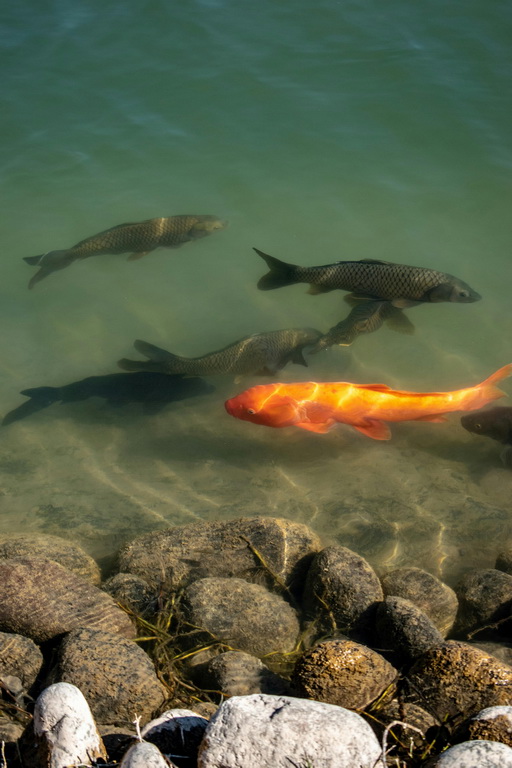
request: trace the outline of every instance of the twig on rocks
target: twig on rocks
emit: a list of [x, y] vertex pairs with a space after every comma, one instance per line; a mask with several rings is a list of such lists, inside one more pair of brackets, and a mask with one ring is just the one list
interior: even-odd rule
[[141, 733], [140, 725], [141, 717], [140, 715], [136, 715], [134, 720], [133, 723], [135, 725], [136, 733], [137, 738], [139, 742], [142, 742], [143, 740]]
[[399, 720], [396, 720], [392, 722], [385, 728], [382, 739], [382, 751], [380, 756], [374, 764], [374, 768], [378, 765], [379, 761], [382, 764], [383, 768], [386, 768], [387, 764], [386, 757], [389, 751], [395, 747], [393, 745], [388, 752], [387, 745], [387, 740], [392, 728], [395, 726], [399, 725], [404, 728], [408, 728], [415, 731], [424, 739], [426, 739], [422, 731], [416, 727]]

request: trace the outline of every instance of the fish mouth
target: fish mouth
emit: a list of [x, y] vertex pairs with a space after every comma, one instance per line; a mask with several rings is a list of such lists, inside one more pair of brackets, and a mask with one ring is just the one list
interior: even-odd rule
[[228, 414], [234, 416], [235, 414], [235, 406], [233, 400], [234, 399], [230, 399], [224, 402], [225, 410], [226, 410]]

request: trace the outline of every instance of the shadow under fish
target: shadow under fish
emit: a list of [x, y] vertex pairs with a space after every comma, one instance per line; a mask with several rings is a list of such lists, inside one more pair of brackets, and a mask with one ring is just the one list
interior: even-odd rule
[[30, 399], [5, 415], [2, 422], [3, 427], [29, 416], [55, 403], [79, 402], [92, 397], [104, 398], [109, 406], [117, 407], [136, 402], [143, 403], [145, 412], [156, 413], [169, 403], [213, 392], [215, 387], [197, 376], [188, 378], [178, 374], [173, 376], [155, 372], [139, 372], [135, 373], [119, 373], [89, 377], [60, 387], [43, 386], [24, 390], [19, 393], [26, 396]]
[[334, 345], [349, 346], [354, 342], [359, 335], [372, 333], [380, 329], [385, 322], [394, 331], [410, 335], [414, 333], [414, 326], [401, 309], [395, 307], [390, 301], [366, 300], [359, 300], [349, 296], [345, 300], [354, 305], [348, 316], [341, 321], [320, 338], [309, 353], [313, 354]]
[[159, 247], [176, 248], [185, 243], [200, 239], [226, 227], [227, 223], [211, 215], [178, 215], [176, 216], [154, 218], [139, 222], [120, 224], [85, 239], [68, 249], [51, 251], [37, 256], [23, 258], [29, 265], [38, 266], [39, 270], [31, 279], [27, 287], [31, 288], [53, 272], [70, 266], [73, 262], [97, 255], [131, 253], [129, 260], [139, 259]]
[[289, 362], [307, 366], [303, 353], [304, 348], [315, 343], [322, 335], [319, 331], [309, 328], [299, 328], [258, 333], [238, 340], [221, 349], [200, 357], [192, 358], [181, 357], [142, 340], [137, 340], [133, 343], [136, 350], [147, 357], [149, 361], [138, 361], [124, 358], [118, 361], [118, 366], [127, 371], [143, 370], [160, 372], [165, 374], [204, 375], [232, 374], [236, 376], [247, 375], [274, 375]]
[[512, 469], [512, 407], [508, 406], [496, 406], [491, 408], [468, 414], [461, 417], [461, 424], [465, 429], [471, 433], [488, 437], [504, 445], [504, 448], [500, 455], [501, 460], [504, 466]]

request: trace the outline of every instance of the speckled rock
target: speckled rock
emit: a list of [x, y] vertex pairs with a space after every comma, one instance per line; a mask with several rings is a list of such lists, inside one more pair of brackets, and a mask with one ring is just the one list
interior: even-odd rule
[[426, 764], [427, 768], [512, 768], [512, 749], [506, 745], [488, 741], [469, 741], [453, 746]]
[[77, 627], [86, 626], [108, 629], [127, 637], [134, 637], [135, 629], [127, 614], [116, 605], [111, 597], [92, 584], [71, 572], [53, 560], [35, 557], [21, 557], [0, 560], [0, 630], [24, 635], [38, 642], [43, 642]]
[[15, 722], [6, 717], [0, 716], [0, 742], [10, 743], [15, 742], [20, 738], [23, 732], [23, 727], [19, 722]]
[[448, 634], [453, 626], [457, 612], [458, 606], [457, 596], [453, 590], [433, 575], [419, 568], [413, 567], [403, 567], [388, 572], [381, 579], [384, 595], [401, 597], [409, 600], [427, 615], [444, 637]]
[[[364, 632], [373, 622], [377, 603], [383, 599], [383, 593], [378, 577], [364, 558], [342, 546], [332, 546], [324, 549], [315, 556], [308, 572], [304, 597], [304, 610], [311, 616], [320, 616], [322, 624], [329, 630], [338, 629], [343, 632]], [[334, 620], [335, 627], [331, 626]]]
[[207, 727], [200, 749], [198, 768], [256, 768], [289, 766], [331, 768], [374, 768], [381, 751], [379, 743], [369, 725], [358, 714], [342, 708], [315, 701], [307, 701], [289, 697], [258, 694], [253, 696], [233, 697], [221, 705]]
[[165, 758], [155, 745], [147, 742], [137, 742], [130, 747], [124, 756], [120, 764], [120, 768], [168, 768], [176, 765], [175, 763]]
[[[419, 730], [421, 734], [411, 728], [407, 728], [396, 724], [393, 728], [393, 733], [404, 743], [408, 743], [410, 739], [417, 748], [426, 748], [431, 742], [433, 737], [437, 734], [440, 724], [432, 714], [418, 705], [393, 699], [383, 707], [379, 706], [376, 719], [371, 722], [374, 730], [378, 731], [381, 740], [385, 727], [393, 723], [405, 723]], [[388, 740], [389, 747], [393, 744], [393, 739], [391, 735]]]
[[468, 644], [481, 649], [488, 654], [493, 656], [502, 662], [512, 667], [512, 643], [505, 643], [489, 641], [483, 641], [475, 640], [473, 641], [468, 641]]
[[41, 557], [53, 560], [59, 563], [68, 570], [99, 586], [101, 579], [100, 568], [94, 559], [78, 546], [72, 542], [56, 536], [39, 533], [31, 533], [29, 534], [20, 534], [0, 535], [0, 558], [5, 559], [16, 557]]
[[476, 629], [487, 625], [510, 615], [512, 606], [512, 575], [493, 569], [473, 570], [464, 575], [455, 588], [459, 601], [459, 609], [453, 632], [459, 636], [465, 636]]
[[145, 652], [135, 643], [110, 632], [88, 629], [78, 629], [71, 632], [64, 638], [60, 647], [57, 665], [51, 671], [49, 679], [52, 683], [58, 680], [74, 684], [83, 692], [98, 723], [111, 723], [119, 725], [131, 724], [135, 714], [140, 715], [143, 721], [148, 720], [162, 705], [166, 697], [166, 691], [158, 679], [151, 661]]
[[242, 650], [259, 657], [272, 652], [289, 652], [294, 648], [299, 631], [299, 623], [295, 612], [286, 601], [279, 596], [268, 592], [264, 587], [234, 578], [205, 578], [192, 583], [184, 592], [182, 605], [186, 621], [199, 629], [187, 633], [186, 640], [187, 644], [195, 645], [211, 643], [212, 639], [220, 641], [234, 649]]
[[468, 736], [470, 740], [484, 740], [500, 742], [512, 747], [512, 706], [495, 706], [482, 710], [472, 718], [468, 726]]
[[498, 555], [495, 564], [496, 569], [506, 573], [512, 575], [512, 543], [508, 543], [502, 550]]
[[119, 570], [136, 574], [147, 580], [153, 588], [159, 588], [163, 580], [168, 588], [176, 590], [195, 580], [208, 577], [235, 577], [267, 585], [270, 589], [280, 588], [278, 582], [300, 592], [313, 554], [321, 548], [320, 540], [307, 526], [285, 519], [257, 517], [225, 521], [199, 522], [154, 532], [138, 538], [124, 546], [119, 555]]
[[38, 646], [30, 639], [21, 635], [0, 632], [0, 680], [6, 676], [14, 676], [19, 678], [24, 689], [28, 691], [34, 683], [41, 669], [43, 662], [43, 656]]
[[58, 683], [47, 688], [41, 693], [35, 704], [33, 725], [40, 765], [46, 765], [50, 768], [65, 768], [71, 765], [89, 764], [97, 758], [106, 759], [106, 751], [98, 732], [88, 704], [81, 691], [73, 685]]
[[309, 698], [352, 709], [363, 709], [389, 689], [389, 699], [394, 691], [393, 684], [398, 675], [397, 670], [378, 653], [367, 647], [349, 640], [329, 640], [320, 643], [303, 654], [296, 663], [292, 678], [292, 682], [299, 695]]
[[157, 601], [155, 590], [151, 588], [147, 581], [140, 577], [133, 574], [123, 573], [119, 573], [108, 579], [102, 586], [102, 589], [110, 595], [116, 603], [120, 604], [126, 607], [138, 616], [146, 616], [154, 613], [157, 607]]
[[286, 695], [290, 693], [290, 686], [288, 681], [273, 672], [256, 657], [246, 653], [234, 651], [230, 651], [221, 654], [212, 659], [202, 672], [200, 679], [195, 678], [198, 685], [203, 688], [211, 689], [222, 692], [225, 696], [239, 696], [260, 693], [275, 695]]
[[450, 641], [430, 649], [417, 660], [411, 669], [408, 676], [415, 690], [421, 697], [418, 703], [428, 707], [442, 721], [446, 718], [460, 720], [475, 714], [485, 707], [512, 704], [512, 668], [500, 662], [492, 656], [468, 644]]
[[396, 597], [387, 597], [379, 606], [377, 610], [376, 628], [381, 647], [394, 652], [392, 659], [396, 666], [400, 667], [411, 662], [431, 647], [442, 643], [443, 637], [425, 613], [407, 599]]
[[173, 755], [172, 760], [178, 768], [189, 768], [197, 763], [199, 747], [209, 721], [192, 711], [184, 709], [172, 709], [163, 713], [157, 718], [149, 722], [141, 731], [141, 735], [144, 740], [153, 744], [166, 756]]

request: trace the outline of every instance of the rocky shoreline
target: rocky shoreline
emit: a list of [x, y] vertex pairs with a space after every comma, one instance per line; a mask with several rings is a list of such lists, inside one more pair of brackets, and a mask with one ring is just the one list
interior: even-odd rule
[[[452, 589], [430, 573], [415, 567], [397, 568], [378, 575], [367, 561], [344, 546], [325, 546], [307, 526], [284, 519], [259, 517], [178, 526], [140, 536], [120, 549], [115, 572], [102, 575], [98, 564], [77, 546], [56, 536], [0, 536], [0, 766], [38, 768], [115, 763], [132, 766], [174, 765], [178, 768], [330, 767], [417, 766], [512, 766], [512, 547], [504, 545], [493, 568], [470, 571]], [[77, 730], [79, 746], [62, 745]], [[96, 740], [94, 748], [79, 741], [84, 734]]]

